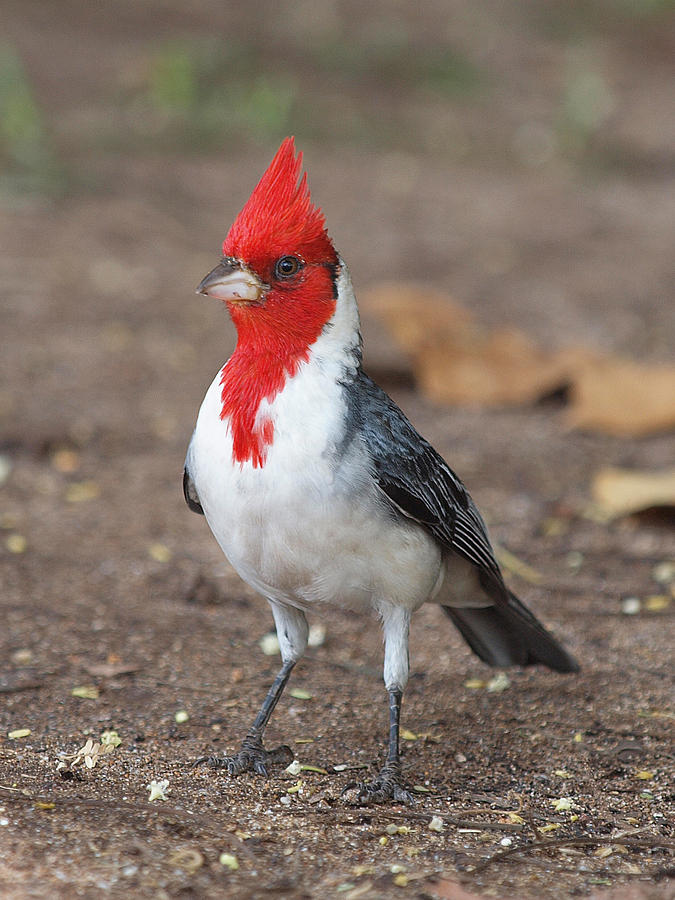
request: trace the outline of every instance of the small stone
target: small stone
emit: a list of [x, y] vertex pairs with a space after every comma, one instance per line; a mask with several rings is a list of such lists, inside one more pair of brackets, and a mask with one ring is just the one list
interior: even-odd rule
[[166, 563], [170, 561], [172, 557], [171, 550], [164, 544], [160, 542], [153, 542], [148, 548], [148, 555], [155, 561], [161, 563]]
[[624, 615], [635, 615], [639, 614], [641, 607], [641, 600], [636, 597], [628, 597], [621, 600], [621, 610]]
[[319, 623], [313, 625], [309, 628], [308, 639], [308, 646], [313, 648], [322, 646], [325, 641], [326, 635], [326, 629], [324, 625]]
[[190, 717], [186, 710], [180, 710], [175, 713], [174, 719], [177, 724], [182, 724], [188, 721]]
[[27, 548], [27, 539], [22, 535], [17, 533], [13, 533], [8, 535], [5, 541], [5, 546], [10, 553], [17, 554], [21, 554], [25, 552]]
[[444, 829], [444, 823], [441, 817], [437, 816], [433, 816], [429, 824], [429, 830], [441, 833]]
[[675, 561], [663, 561], [655, 566], [652, 572], [652, 576], [655, 581], [660, 584], [667, 584], [675, 580]]
[[259, 645], [263, 653], [268, 656], [274, 656], [280, 653], [280, 647], [278, 638], [275, 632], [270, 632], [262, 637], [259, 642]]

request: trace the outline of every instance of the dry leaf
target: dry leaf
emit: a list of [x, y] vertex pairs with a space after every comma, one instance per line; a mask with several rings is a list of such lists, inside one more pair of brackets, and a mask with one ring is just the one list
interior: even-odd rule
[[495, 549], [497, 559], [502, 569], [517, 575], [528, 583], [537, 585], [542, 584], [544, 580], [544, 576], [535, 569], [499, 544]]
[[107, 663], [94, 663], [90, 664], [84, 663], [83, 668], [92, 676], [107, 678], [113, 678], [117, 676], [134, 673], [140, 670], [140, 666], [136, 664], [132, 664], [105, 662]]
[[514, 329], [504, 329], [489, 335], [474, 332], [470, 336], [455, 333], [444, 345], [434, 344], [416, 358], [417, 367], [416, 372], [421, 388], [432, 401], [445, 404], [496, 406], [531, 403], [561, 386], [567, 381], [564, 366], [555, 356], [541, 350], [523, 333]]
[[421, 389], [430, 400], [443, 404], [497, 406], [531, 403], [561, 388], [570, 388], [567, 417], [571, 426], [621, 436], [639, 436], [675, 427], [675, 366], [648, 365], [616, 357], [607, 357], [583, 348], [569, 348], [553, 353], [539, 347], [525, 334], [513, 328], [489, 332], [480, 327], [471, 313], [442, 292], [412, 284], [383, 284], [372, 288], [362, 298], [362, 310], [379, 318], [410, 360], [415, 377]]
[[427, 287], [386, 283], [369, 290], [362, 299], [362, 308], [379, 318], [405, 353], [410, 357], [419, 386], [431, 400], [440, 403], [467, 405], [499, 405], [531, 402], [558, 387], [565, 378], [560, 365], [552, 356], [536, 347], [525, 334], [514, 329], [505, 329], [490, 334], [481, 329], [470, 312], [456, 303], [448, 296]]
[[91, 685], [83, 685], [72, 688], [71, 695], [82, 699], [98, 699], [100, 692], [96, 686]]
[[593, 479], [592, 488], [593, 497], [603, 515], [610, 518], [628, 515], [656, 507], [675, 507], [675, 469], [658, 472], [648, 472], [607, 467], [600, 470]]
[[183, 870], [191, 874], [195, 873], [204, 863], [204, 857], [197, 849], [184, 847], [176, 849], [171, 852], [167, 858], [168, 864], [172, 866]]
[[420, 351], [433, 346], [443, 346], [457, 334], [468, 335], [475, 331], [474, 317], [468, 310], [456, 303], [447, 295], [431, 288], [402, 283], [381, 283], [367, 291], [361, 296], [359, 302], [363, 311], [372, 314], [381, 320], [401, 348], [414, 359]]
[[619, 436], [640, 436], [675, 428], [675, 367], [664, 365], [645, 365], [622, 358], [588, 358], [572, 372], [571, 405], [568, 414], [568, 420], [573, 427], [591, 429]]

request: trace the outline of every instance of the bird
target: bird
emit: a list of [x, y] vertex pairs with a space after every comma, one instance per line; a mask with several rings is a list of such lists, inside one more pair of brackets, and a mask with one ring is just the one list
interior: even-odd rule
[[269, 601], [279, 642], [282, 665], [237, 753], [230, 756], [216, 754], [196, 760], [235, 776], [248, 771], [266, 776], [281, 752], [264, 747], [264, 731], [292, 671], [308, 644], [307, 610], [342, 608], [358, 614], [373, 610], [380, 619], [384, 641], [383, 677], [388, 699], [389, 726], [384, 763], [375, 777], [354, 786], [353, 796], [361, 803], [406, 803], [412, 800], [401, 770], [399, 737], [402, 696], [409, 676], [409, 631], [412, 614], [425, 603], [438, 604], [477, 656], [491, 666], [542, 664], [559, 672], [577, 672], [578, 663], [506, 585], [478, 509], [458, 476], [412, 425], [398, 406], [364, 371], [358, 307], [348, 268], [327, 233], [324, 214], [313, 202], [294, 137], [286, 138], [232, 225], [222, 245], [222, 257], [195, 290], [225, 303], [237, 332], [237, 346], [206, 392], [186, 455], [183, 478], [184, 497], [191, 510], [204, 515], [213, 535], [238, 575]]

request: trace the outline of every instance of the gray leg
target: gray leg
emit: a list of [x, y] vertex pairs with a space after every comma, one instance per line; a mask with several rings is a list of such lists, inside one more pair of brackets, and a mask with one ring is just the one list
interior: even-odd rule
[[270, 601], [280, 645], [283, 665], [276, 677], [238, 753], [231, 757], [215, 755], [199, 758], [194, 765], [206, 762], [213, 768], [225, 768], [231, 776], [251, 770], [264, 776], [268, 775], [267, 764], [287, 764], [294, 758], [291, 750], [286, 745], [267, 752], [263, 744], [263, 735], [271, 715], [281, 696], [294, 666], [306, 648], [308, 628], [304, 613], [300, 610]]
[[403, 691], [407, 683], [409, 670], [408, 643], [410, 611], [399, 607], [389, 607], [383, 613], [383, 628], [385, 643], [384, 678], [389, 700], [389, 730], [387, 759], [378, 776], [371, 782], [359, 785], [357, 798], [359, 802], [385, 802], [389, 800], [401, 803], [411, 803], [413, 798], [403, 785], [399, 752], [399, 732], [401, 703]]

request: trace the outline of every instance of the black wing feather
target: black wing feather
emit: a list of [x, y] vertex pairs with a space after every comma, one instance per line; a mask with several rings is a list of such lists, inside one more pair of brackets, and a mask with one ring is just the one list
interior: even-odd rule
[[577, 671], [578, 664], [538, 621], [529, 610], [506, 586], [491, 546], [484, 521], [462, 482], [429, 443], [421, 437], [394, 402], [360, 369], [355, 381], [344, 384], [350, 401], [348, 412], [348, 434], [364, 434], [373, 463], [377, 483], [393, 509], [415, 520], [428, 530], [445, 550], [458, 554], [477, 567], [481, 586], [494, 606], [477, 609], [443, 608], [480, 658], [492, 665], [543, 663], [558, 671]]
[[[353, 423], [365, 434], [379, 486], [392, 504], [400, 511], [426, 526], [443, 547], [459, 554], [500, 582], [501, 576], [482, 517], [462, 482], [437, 452], [416, 430], [388, 395], [361, 371], [349, 394], [354, 400], [350, 414], [359, 421]], [[378, 423], [377, 431], [372, 431], [372, 421]]]
[[198, 514], [205, 515], [202, 507], [193, 481], [187, 468], [185, 466], [183, 476], [183, 492], [185, 500], [189, 508], [194, 512]]

